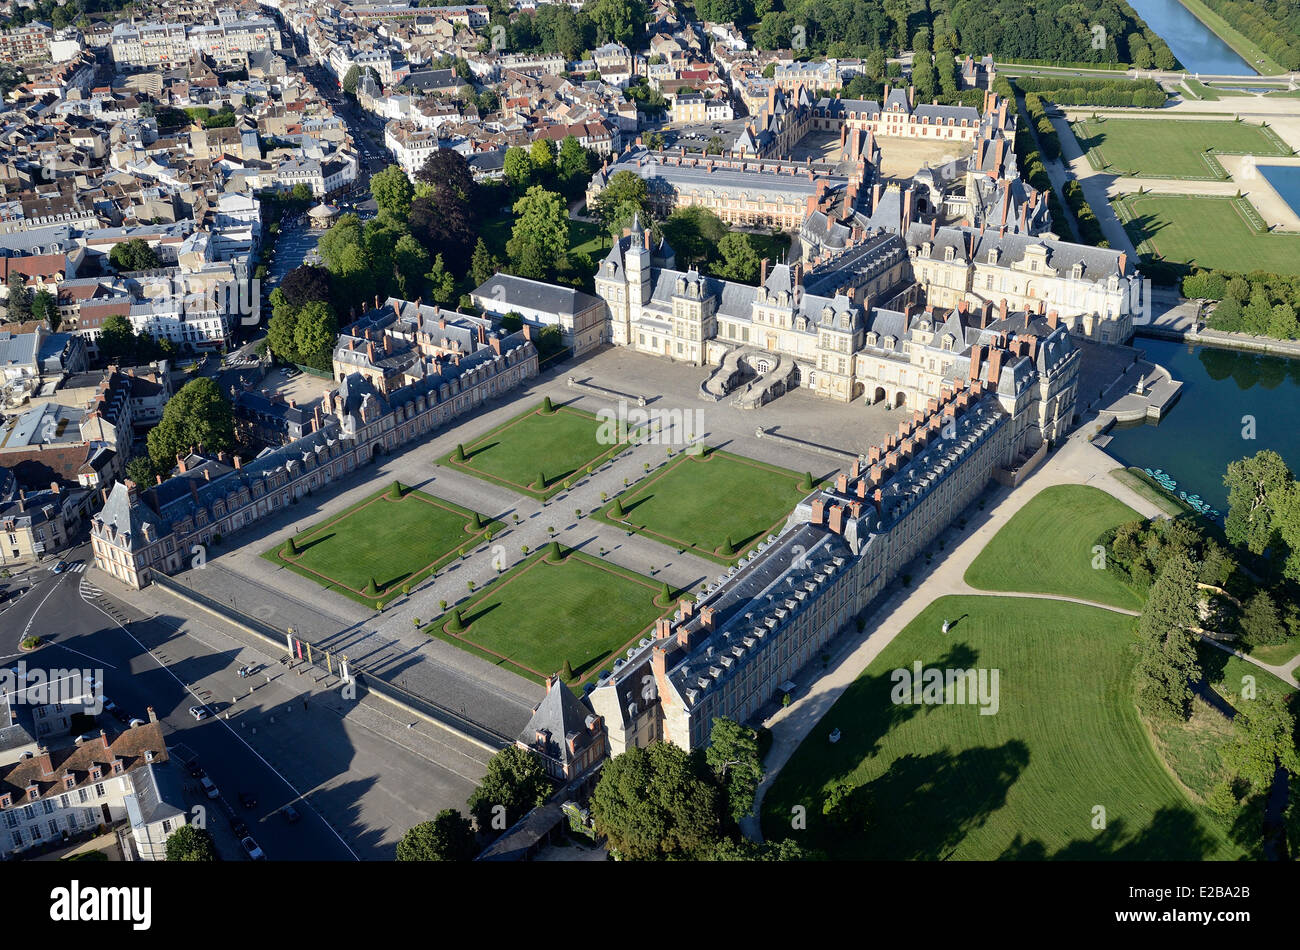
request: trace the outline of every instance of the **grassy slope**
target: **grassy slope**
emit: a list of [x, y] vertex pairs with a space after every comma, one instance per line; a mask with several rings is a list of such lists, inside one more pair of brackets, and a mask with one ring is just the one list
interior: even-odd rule
[[[980, 859], [1045, 857], [1151, 859], [1233, 858], [1237, 852], [1221, 832], [1192, 805], [1158, 759], [1132, 701], [1132, 619], [1103, 610], [1058, 602], [996, 597], [943, 597], [929, 607], [852, 684], [783, 769], [764, 802], [764, 827], [768, 838], [783, 836], [795, 804], [807, 807], [809, 842], [840, 858]], [[983, 717], [974, 706], [916, 706], [892, 704], [890, 670], [909, 666], [918, 658], [927, 666], [1000, 669], [1000, 712]], [[857, 787], [852, 812], [860, 817], [843, 830], [829, 828], [821, 813], [826, 788], [841, 779]], [[1106, 830], [1092, 828], [1094, 807], [1105, 807]], [[962, 617], [947, 636], [939, 632], [942, 620]], [[826, 739], [835, 727], [844, 733], [837, 745]]]
[[1093, 569], [1093, 547], [1103, 533], [1119, 524], [1140, 519], [1140, 514], [1098, 489], [1073, 484], [1047, 487], [1022, 507], [988, 544], [967, 570], [965, 581], [978, 589], [1058, 594], [1130, 609], [1140, 609], [1143, 599], [1110, 571]]

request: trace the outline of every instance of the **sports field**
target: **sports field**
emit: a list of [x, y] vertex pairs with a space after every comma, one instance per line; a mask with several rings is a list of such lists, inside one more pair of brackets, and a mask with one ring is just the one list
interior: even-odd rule
[[1135, 610], [1140, 608], [1145, 599], [1105, 568], [1095, 549], [1102, 535], [1120, 524], [1141, 519], [1138, 513], [1106, 493], [1093, 487], [1077, 485], [1058, 485], [1047, 487], [1017, 511], [980, 553], [966, 572], [965, 581], [973, 587], [983, 590], [1056, 594]]
[[[779, 774], [763, 803], [764, 832], [769, 841], [788, 836], [797, 805], [805, 810], [808, 830], [795, 833], [803, 845], [825, 850], [832, 859], [990, 860], [995, 859], [1234, 859], [1242, 852], [1181, 789], [1157, 756], [1133, 702], [1133, 618], [1107, 610], [1051, 600], [990, 596], [941, 597], [906, 627], [836, 702]], [[996, 713], [982, 716], [979, 704], [897, 704], [895, 669], [911, 669], [918, 659], [925, 668], [999, 670]], [[833, 788], [842, 783], [840, 811], [823, 812]], [[940, 631], [944, 620], [955, 621], [947, 635]], [[838, 743], [828, 741], [833, 729], [841, 730]]]
[[659, 472], [625, 492], [595, 514], [601, 520], [726, 564], [734, 563], [754, 543], [783, 526], [794, 506], [813, 489], [804, 486], [805, 475], [715, 449], [705, 449], [699, 455], [680, 454]]
[[1271, 129], [1261, 127], [1259, 123], [1209, 120], [1131, 119], [1110, 116], [1093, 120], [1078, 120], [1072, 124], [1072, 131], [1093, 168], [1123, 177], [1151, 177], [1167, 179], [1210, 180], [1226, 179], [1228, 175], [1212, 154], [1250, 154], [1258, 156], [1288, 156], [1292, 151]]
[[1131, 195], [1111, 203], [1140, 254], [1175, 263], [1247, 273], [1256, 269], [1285, 274], [1300, 274], [1300, 235], [1267, 232], [1258, 214], [1245, 198], [1237, 198], [1145, 194], [1141, 196]]
[[558, 563], [551, 562], [547, 548], [511, 569], [479, 593], [426, 628], [426, 632], [537, 681], [563, 670], [566, 662], [572, 667], [572, 683], [578, 683], [610, 666], [628, 646], [650, 632], [656, 620], [676, 604], [662, 598], [662, 584], [580, 552], [567, 551]]
[[480, 544], [494, 526], [489, 518], [478, 514], [479, 526], [474, 523], [476, 513], [426, 493], [407, 489], [398, 501], [388, 488], [293, 537], [294, 552], [286, 542], [263, 553], [263, 557], [371, 607], [400, 595], [402, 586], [418, 584], [457, 555], [462, 546]]
[[529, 410], [495, 428], [473, 442], [463, 444], [464, 458], [458, 458], [457, 449], [437, 460], [438, 464], [452, 467], [527, 495], [543, 500], [563, 490], [565, 481], [579, 476], [626, 448], [626, 444], [602, 442], [598, 437], [602, 425], [594, 414], [564, 406], [557, 406], [549, 414], [540, 407]]

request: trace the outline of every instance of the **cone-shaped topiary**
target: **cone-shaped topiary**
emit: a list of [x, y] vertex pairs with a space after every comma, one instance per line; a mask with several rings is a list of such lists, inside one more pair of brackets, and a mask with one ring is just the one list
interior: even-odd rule
[[546, 556], [547, 560], [553, 563], [561, 561], [562, 556], [560, 546], [558, 541], [553, 541], [549, 544]]
[[616, 518], [623, 518], [625, 513], [621, 504], [621, 500], [615, 499], [611, 514]]
[[460, 608], [453, 611], [451, 619], [448, 623], [448, 629], [453, 632], [463, 632], [464, 626]]
[[566, 658], [561, 674], [564, 680], [572, 680], [574, 677], [574, 672], [570, 661]]
[[813, 487], [813, 480], [810, 472], [806, 471], [800, 484], [800, 491], [811, 491]]
[[477, 512], [473, 512], [472, 517], [472, 525], [475, 531], [483, 528], [482, 516]]
[[725, 540], [720, 553], [724, 556], [730, 556], [734, 554], [734, 545], [731, 537], [729, 534]]
[[546, 488], [546, 480], [543, 472], [539, 470], [533, 486], [542, 491]]
[[549, 414], [555, 411], [551, 400], [549, 396], [545, 396], [542, 405], [542, 412]]
[[373, 596], [378, 593], [377, 583], [374, 577], [370, 577], [364, 592], [368, 595]]
[[671, 591], [669, 586], [665, 581], [661, 586], [661, 596], [664, 601], [667, 602], [671, 599]]
[[287, 540], [283, 552], [285, 556], [296, 556], [299, 552], [294, 537], [290, 536]]
[[464, 447], [462, 443], [458, 443], [453, 454], [453, 461], [465, 461], [466, 457]]

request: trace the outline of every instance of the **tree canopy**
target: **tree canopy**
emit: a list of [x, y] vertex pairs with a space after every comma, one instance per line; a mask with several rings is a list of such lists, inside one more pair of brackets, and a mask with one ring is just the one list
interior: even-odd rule
[[236, 445], [231, 404], [221, 393], [215, 381], [207, 377], [199, 377], [185, 384], [165, 405], [162, 420], [148, 433], [147, 440], [150, 457], [160, 471], [169, 471], [175, 466], [177, 455], [188, 453], [189, 449], [201, 445], [207, 453], [231, 449]]
[[494, 837], [511, 826], [531, 810], [546, 801], [552, 790], [542, 766], [530, 752], [512, 744], [501, 750], [490, 760], [483, 780], [470, 796], [467, 805], [479, 831]]
[[170, 862], [195, 861], [215, 862], [219, 859], [212, 836], [206, 829], [189, 824], [184, 824], [171, 833], [166, 840], [165, 845], [166, 860]]
[[475, 836], [471, 822], [456, 809], [444, 809], [432, 820], [415, 825], [406, 832], [397, 844], [396, 857], [397, 861], [470, 861], [476, 853]]

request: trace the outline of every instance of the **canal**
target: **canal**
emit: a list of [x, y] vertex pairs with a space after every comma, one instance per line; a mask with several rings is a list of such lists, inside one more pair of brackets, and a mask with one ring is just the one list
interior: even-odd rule
[[1226, 513], [1226, 490], [1222, 482], [1228, 463], [1267, 448], [1278, 452], [1295, 472], [1300, 466], [1300, 360], [1139, 338], [1132, 344], [1146, 351], [1148, 358], [1166, 367], [1184, 386], [1180, 398], [1159, 425], [1115, 426], [1106, 451], [1126, 465], [1162, 470], [1176, 480], [1178, 489], [1198, 496], [1221, 513]]
[[1156, 34], [1165, 40], [1174, 55], [1188, 72], [1216, 75], [1235, 75], [1250, 76], [1259, 74], [1224, 41], [1177, 0], [1129, 0], [1130, 5]]

